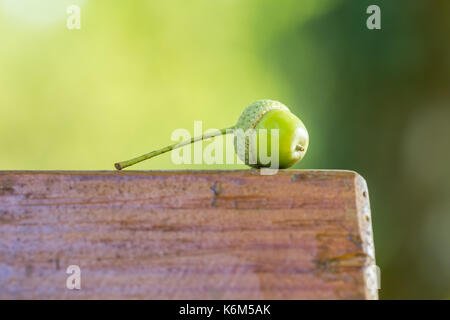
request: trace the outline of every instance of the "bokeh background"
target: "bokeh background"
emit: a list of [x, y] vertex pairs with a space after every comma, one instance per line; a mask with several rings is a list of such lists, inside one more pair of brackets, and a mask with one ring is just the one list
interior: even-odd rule
[[[155, 1], [65, 0], [0, 0], [0, 170], [40, 169], [110, 170], [113, 163], [171, 143], [170, 136], [174, 129], [185, 128], [193, 132], [193, 120], [203, 120], [203, 128], [220, 128], [234, 124], [242, 109], [254, 100], [268, 98], [282, 101], [301, 117], [309, 130], [311, 141], [307, 156], [296, 168], [349, 169], [359, 172], [368, 182], [373, 216], [377, 263], [381, 269], [382, 279], [380, 297], [385, 299], [410, 298], [450, 299], [450, 0], [398, 0], [394, 1], [364, 0], [190, 0]], [[167, 154], [138, 165], [134, 169], [203, 169], [204, 165], [175, 166]], [[75, 3], [81, 7], [81, 30], [68, 30], [66, 7]], [[368, 30], [366, 8], [373, 3], [381, 7], [381, 30]], [[243, 166], [215, 165], [207, 168], [239, 168]]]

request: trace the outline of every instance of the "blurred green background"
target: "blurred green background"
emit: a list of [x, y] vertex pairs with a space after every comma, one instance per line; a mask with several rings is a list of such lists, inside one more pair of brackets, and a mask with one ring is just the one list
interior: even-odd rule
[[[114, 161], [123, 160], [171, 143], [170, 136], [174, 129], [185, 128], [193, 132], [193, 120], [203, 120], [203, 129], [224, 127], [234, 124], [243, 108], [254, 100], [265, 98], [280, 100], [291, 108], [306, 123], [311, 139], [308, 154], [296, 168], [349, 169], [359, 172], [368, 182], [373, 216], [377, 263], [382, 271], [380, 298], [450, 298], [450, 41], [450, 1], [399, 0], [395, 1], [294, 0], [288, 1], [250, 0], [222, 0], [160, 1], [0, 0], [0, 170], [67, 169], [110, 170]], [[176, 166], [170, 162], [170, 153], [138, 165], [134, 169], [199, 169], [207, 166], [195, 165]], [[67, 8], [71, 3], [81, 6], [81, 30], [66, 29]], [[381, 6], [381, 30], [368, 30], [366, 9], [371, 3]], [[215, 165], [207, 168], [244, 168], [240, 166]]]

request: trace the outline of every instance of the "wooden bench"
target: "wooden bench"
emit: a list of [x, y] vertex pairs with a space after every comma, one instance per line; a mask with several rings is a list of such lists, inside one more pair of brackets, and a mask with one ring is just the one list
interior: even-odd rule
[[[364, 179], [353, 171], [280, 170], [276, 175], [262, 176], [257, 169], [231, 171], [70, 171], [0, 171], [0, 299], [282, 299], [377, 299], [377, 284], [368, 191]], [[66, 286], [69, 265], [79, 266], [81, 273], [81, 290], [69, 290]]]

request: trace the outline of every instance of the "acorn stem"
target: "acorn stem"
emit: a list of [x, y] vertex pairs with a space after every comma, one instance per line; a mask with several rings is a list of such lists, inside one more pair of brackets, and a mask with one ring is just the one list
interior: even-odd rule
[[116, 163], [114, 165], [117, 170], [121, 170], [125, 168], [154, 157], [173, 150], [184, 146], [193, 143], [200, 141], [205, 140], [212, 138], [216, 136], [228, 134], [233, 132], [235, 128], [234, 126], [225, 128], [199, 136], [193, 137], [190, 139], [184, 140], [178, 143], [170, 145], [160, 149], [151, 152], [132, 159]]

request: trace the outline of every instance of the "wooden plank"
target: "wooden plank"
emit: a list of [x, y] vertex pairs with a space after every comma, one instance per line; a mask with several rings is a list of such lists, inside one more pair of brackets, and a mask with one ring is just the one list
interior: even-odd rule
[[[375, 262], [368, 194], [364, 179], [352, 171], [336, 171], [280, 170], [276, 175], [262, 177], [257, 169], [231, 171], [132, 171], [78, 172], [2, 171], [0, 177], [0, 298], [5, 299], [226, 299], [377, 299], [373, 268]], [[77, 264], [81, 269], [81, 290], [66, 289], [66, 267]]]

